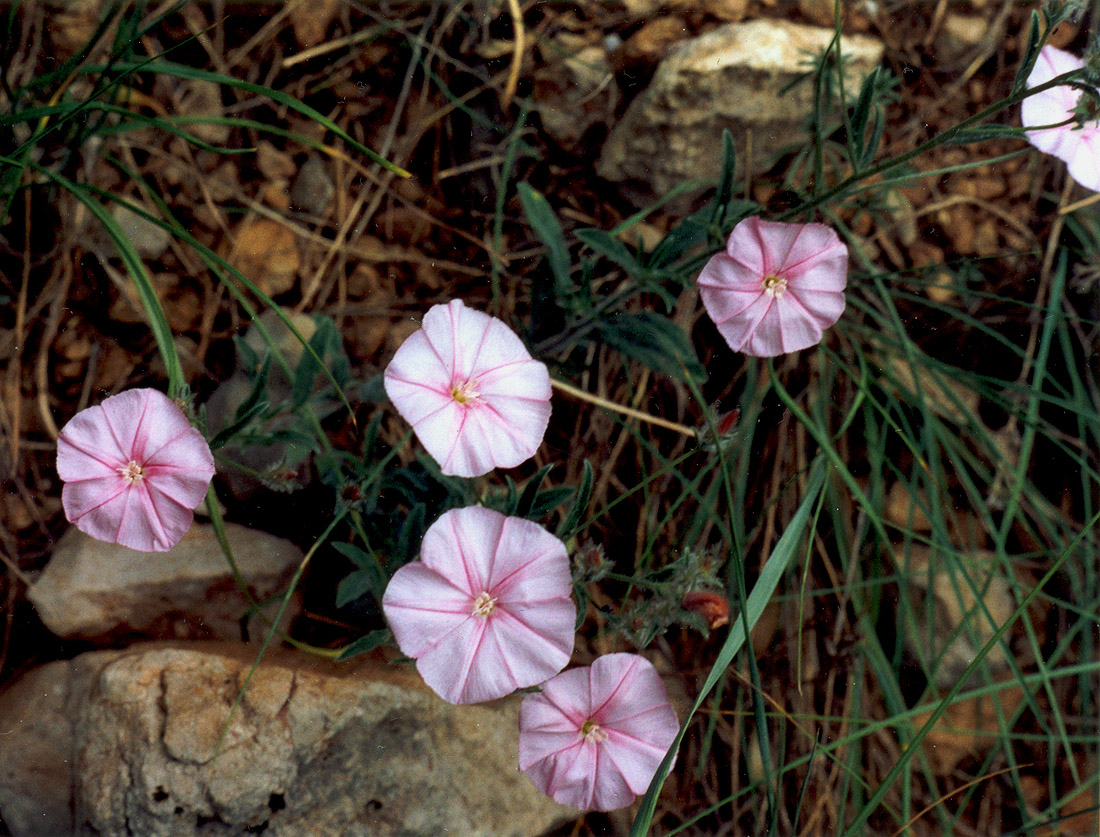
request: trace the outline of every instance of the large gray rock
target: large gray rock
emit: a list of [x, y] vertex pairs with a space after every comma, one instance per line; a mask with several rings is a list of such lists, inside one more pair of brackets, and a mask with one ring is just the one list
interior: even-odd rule
[[0, 736], [0, 813], [15, 837], [78, 835], [242, 835], [261, 832], [270, 837], [297, 835], [540, 835], [577, 815], [539, 793], [517, 769], [518, 697], [476, 706], [451, 706], [426, 689], [411, 667], [368, 662], [340, 667], [290, 652], [271, 652], [255, 671], [236, 710], [231, 708], [253, 665], [250, 648], [207, 644], [200, 646], [145, 645], [121, 652], [97, 652], [34, 670], [0, 698], [5, 736]]
[[[210, 524], [195, 524], [172, 550], [153, 555], [98, 541], [73, 528], [60, 539], [41, 577], [27, 592], [45, 626], [58, 636], [96, 640], [136, 634], [194, 639], [240, 639], [240, 621], [250, 604], [237, 586]], [[226, 523], [227, 536], [241, 574], [257, 599], [263, 601], [283, 590], [304, 555], [294, 544], [265, 533]], [[287, 619], [299, 610], [296, 598], [288, 610]], [[262, 621], [252, 631], [262, 634]]]
[[[777, 153], [805, 141], [804, 123], [812, 107], [814, 85], [804, 82], [782, 92], [807, 70], [807, 57], [821, 53], [833, 37], [833, 31], [772, 18], [725, 25], [676, 46], [661, 62], [649, 86], [633, 101], [606, 141], [597, 169], [600, 176], [616, 182], [627, 181], [641, 200], [666, 194], [672, 187], [689, 180], [718, 178], [722, 159], [721, 135], [724, 128], [733, 132], [738, 152], [739, 176], [743, 173], [746, 132], [752, 131], [752, 170], [757, 171]], [[872, 38], [858, 35], [842, 38], [841, 51], [846, 60], [845, 89], [854, 98], [862, 82], [882, 59], [884, 44]]]

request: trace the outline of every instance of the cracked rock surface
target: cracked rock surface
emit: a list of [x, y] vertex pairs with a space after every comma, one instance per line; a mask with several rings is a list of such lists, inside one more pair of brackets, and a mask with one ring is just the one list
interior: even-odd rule
[[[725, 25], [676, 45], [661, 62], [649, 86], [632, 101], [623, 118], [614, 126], [602, 150], [597, 170], [601, 178], [626, 184], [642, 205], [665, 194], [684, 181], [717, 179], [722, 166], [722, 131], [727, 128], [734, 136], [739, 178], [747, 161], [750, 171], [759, 172], [772, 163], [776, 154], [806, 142], [805, 121], [813, 106], [813, 84], [795, 82], [808, 71], [807, 58], [821, 53], [833, 38], [832, 30], [772, 18]], [[882, 60], [884, 44], [868, 36], [854, 35], [840, 40], [845, 63], [845, 91], [853, 102], [863, 81]], [[751, 160], [745, 161], [744, 149], [751, 145]]]
[[576, 815], [541, 795], [517, 769], [517, 698], [476, 706], [451, 706], [426, 689], [411, 668], [377, 663], [337, 666], [288, 652], [271, 652], [252, 675], [242, 699], [233, 707], [255, 659], [250, 648], [214, 643], [136, 646], [130, 650], [94, 652], [32, 670], [0, 697], [5, 736], [0, 736], [0, 815], [15, 837], [31, 835], [242, 835], [262, 832], [266, 835], [540, 835]]

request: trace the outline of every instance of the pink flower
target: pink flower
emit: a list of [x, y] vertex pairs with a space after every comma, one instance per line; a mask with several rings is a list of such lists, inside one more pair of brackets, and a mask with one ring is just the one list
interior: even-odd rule
[[[1100, 191], [1100, 122], [1092, 121], [1079, 128], [1073, 121], [1073, 110], [1082, 94], [1080, 90], [1067, 86], [1058, 86], [1023, 99], [1021, 117], [1024, 128], [1070, 122], [1057, 127], [1026, 131], [1028, 141], [1037, 148], [1066, 162], [1070, 176], [1080, 184], [1095, 191]], [[1026, 84], [1030, 88], [1046, 83], [1059, 75], [1083, 68], [1083, 61], [1069, 53], [1051, 46], [1046, 46], [1041, 50]]]
[[499, 319], [465, 307], [459, 299], [448, 304], [433, 306], [424, 316], [422, 328], [411, 335], [398, 350], [383, 375], [386, 392], [400, 414], [412, 425], [418, 438], [445, 474], [469, 477], [481, 475], [497, 467], [514, 467], [531, 457], [539, 447], [549, 421], [551, 386], [546, 366], [532, 358], [518, 337]]
[[844, 309], [848, 251], [833, 230], [821, 224], [791, 224], [763, 221], [753, 216], [740, 222], [732, 231], [725, 252], [714, 255], [697, 278], [704, 307], [731, 348], [752, 356], [767, 357], [797, 351], [819, 343], [824, 329], [836, 323]]
[[416, 660], [422, 679], [445, 700], [456, 704], [484, 702], [539, 683], [559, 672], [566, 665], [573, 650], [576, 608], [570, 597], [572, 586], [565, 544], [535, 523], [477, 506], [447, 511], [425, 532], [420, 559], [397, 570], [383, 596], [383, 608], [401, 651]]
[[193, 509], [203, 501], [215, 469], [211, 450], [200, 433], [192, 427], [181, 409], [165, 395], [153, 389], [135, 389], [107, 398], [99, 405], [78, 412], [62, 429], [58, 438], [57, 471], [64, 483], [62, 501], [67, 519], [93, 538], [147, 552], [169, 550], [183, 537], [193, 521]]
[[542, 685], [542, 692], [526, 696], [520, 708], [519, 766], [539, 789], [560, 803], [579, 809], [607, 811], [628, 805], [647, 788], [680, 728], [660, 677], [648, 660], [635, 654], [617, 653], [599, 657], [591, 667], [568, 670]]

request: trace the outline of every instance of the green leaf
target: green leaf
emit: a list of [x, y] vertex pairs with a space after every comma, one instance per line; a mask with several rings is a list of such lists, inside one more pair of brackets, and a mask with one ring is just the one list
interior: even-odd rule
[[616, 314], [609, 319], [599, 321], [597, 328], [599, 336], [609, 345], [625, 355], [641, 362], [655, 371], [662, 372], [680, 380], [690, 377], [698, 381], [706, 380], [706, 372], [696, 355], [688, 337], [681, 328], [669, 319], [652, 312]]
[[371, 581], [368, 575], [361, 571], [354, 571], [339, 582], [335, 596], [335, 607], [340, 608], [372, 592]]
[[1041, 46], [1042, 38], [1041, 34], [1042, 26], [1038, 11], [1033, 9], [1030, 15], [1029, 28], [1027, 44], [1019, 65], [1012, 89], [1012, 95], [1023, 90], [1033, 67]]
[[576, 231], [576, 237], [583, 243], [595, 252], [604, 256], [633, 275], [645, 272], [643, 267], [639, 264], [633, 252], [620, 240], [606, 231], [593, 228], [584, 228]]
[[1022, 140], [1026, 138], [1022, 127], [1009, 125], [987, 125], [961, 129], [947, 138], [950, 144], [965, 144], [979, 142], [994, 139], [1018, 139]]
[[380, 602], [388, 583], [387, 578], [377, 559], [353, 544], [343, 542], [333, 543], [333, 548], [353, 562], [358, 569], [341, 582], [341, 586], [353, 576], [361, 576], [362, 581], [354, 584], [363, 584], [362, 590], [350, 599], [340, 601], [340, 590], [337, 591], [337, 607], [360, 596], [365, 592], [369, 592]]
[[526, 517], [530, 519], [540, 519], [569, 499], [576, 491], [570, 486], [557, 486], [538, 493]]
[[859, 161], [862, 168], [869, 166], [878, 150], [884, 133], [885, 124], [885, 120], [883, 116], [880, 112], [875, 112], [873, 119], [871, 134], [866, 143]]
[[594, 468], [586, 458], [583, 464], [582, 474], [579, 487], [578, 487], [575, 500], [568, 516], [558, 530], [558, 537], [564, 541], [568, 541], [572, 536], [588, 506], [591, 496], [594, 479]]
[[544, 466], [527, 482], [516, 506], [515, 515], [519, 517], [530, 517], [539, 488], [552, 468], [552, 463]]
[[732, 135], [728, 129], [723, 129], [722, 135], [723, 157], [722, 169], [719, 177], [717, 190], [715, 195], [712, 216], [712, 223], [719, 221], [724, 217], [727, 208], [733, 196], [735, 180], [734, 179], [736, 167], [736, 150]]
[[[87, 188], [45, 167], [33, 166], [67, 190], [85, 205], [104, 227], [112, 240], [134, 284], [167, 371], [169, 380], [169, 396], [173, 397], [186, 383], [170, 326], [141, 258], [121, 227], [112, 215], [88, 193]], [[0, 158], [0, 162], [18, 166], [18, 161], [7, 158]]]
[[426, 517], [426, 505], [418, 502], [411, 510], [402, 523], [395, 542], [393, 555], [391, 561], [395, 560], [401, 562], [399, 566], [411, 560], [423, 536], [424, 525]]
[[345, 661], [361, 654], [366, 653], [380, 646], [392, 642], [392, 633], [387, 629], [379, 629], [371, 632], [344, 647], [335, 658], [338, 662]]
[[851, 133], [849, 139], [849, 146], [851, 150], [852, 159], [861, 163], [864, 157], [866, 128], [873, 112], [874, 96], [879, 77], [879, 68], [876, 67], [865, 80], [853, 111], [851, 123]]
[[520, 182], [517, 187], [523, 209], [532, 228], [547, 249], [547, 257], [555, 282], [555, 286], [559, 299], [567, 296], [574, 290], [571, 278], [571, 260], [561, 224], [545, 197], [526, 182]]
[[244, 404], [238, 409], [232, 422], [217, 433], [209, 442], [210, 450], [217, 450], [225, 445], [239, 432], [256, 418], [264, 414], [270, 406], [266, 398], [263, 398], [250, 404]]
[[[813, 464], [808, 482], [806, 494], [773, 550], [746, 602], [747, 619], [750, 631], [754, 627], [799, 548], [813, 507], [817, 503], [825, 482], [826, 465], [820, 456]], [[648, 833], [656, 807], [656, 802], [669, 771], [674, 757], [695, 714], [744, 646], [746, 639], [744, 620], [738, 617], [732, 623], [726, 639], [694, 703], [642, 799], [639, 810], [630, 833], [631, 837], [642, 837]]]

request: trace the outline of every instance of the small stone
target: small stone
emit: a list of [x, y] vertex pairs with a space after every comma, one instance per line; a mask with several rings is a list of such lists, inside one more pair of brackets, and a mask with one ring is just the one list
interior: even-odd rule
[[277, 148], [269, 140], [262, 140], [257, 144], [256, 159], [257, 167], [267, 180], [272, 181], [291, 178], [297, 170], [292, 156], [286, 152]]
[[580, 36], [563, 33], [540, 46], [540, 55], [546, 63], [535, 71], [533, 79], [533, 95], [543, 127], [554, 140], [567, 149], [574, 148], [588, 129], [597, 124], [608, 124], [612, 120], [619, 93], [604, 45], [590, 43]]
[[729, 22], [739, 22], [744, 18], [747, 11], [748, 0], [703, 0], [702, 5], [703, 9], [716, 17]]
[[[275, 311], [270, 309], [259, 316], [258, 322], [251, 325], [245, 333], [244, 344], [261, 359], [273, 349], [264, 336], [264, 330], [272, 341], [275, 351], [281, 355], [292, 371], [297, 368], [304, 350], [303, 340], [308, 343], [316, 332], [316, 322], [310, 315], [299, 312], [287, 312], [288, 319], [301, 336], [300, 340]], [[273, 384], [286, 389], [285, 395], [289, 395], [290, 381], [286, 377], [281, 365], [273, 361], [269, 379], [269, 385]], [[239, 352], [237, 356], [238, 369], [243, 370], [245, 359]]]
[[294, 181], [290, 194], [291, 205], [319, 217], [324, 216], [335, 193], [335, 187], [326, 170], [324, 163], [318, 155], [310, 154]]
[[[171, 233], [149, 220], [133, 212], [122, 205], [116, 204], [112, 210], [112, 215], [121, 228], [123, 233], [140, 255], [149, 258], [156, 258], [163, 254], [168, 247], [171, 240]], [[155, 215], [155, 211], [149, 213]]]
[[244, 221], [237, 231], [231, 262], [266, 294], [273, 297], [291, 290], [297, 282], [297, 272], [301, 262], [295, 234], [285, 226], [270, 219], [262, 217]]
[[[939, 658], [934, 681], [942, 688], [951, 687], [977, 656], [977, 652], [1011, 616], [1016, 607], [1012, 584], [997, 572], [997, 564], [993, 553], [977, 549], [958, 556], [952, 554], [942, 556], [927, 547], [909, 545], [906, 550], [896, 548], [894, 556], [898, 568], [907, 574], [909, 588], [913, 594], [914, 623], [906, 639], [912, 653], [926, 665]], [[993, 670], [1006, 669], [1008, 665], [1004, 647], [997, 643], [984, 658]], [[930, 610], [920, 598], [928, 596], [934, 597]], [[925, 615], [934, 613], [934, 619], [926, 622]]]
[[833, 26], [835, 13], [834, 8], [834, 0], [798, 0], [797, 4], [800, 11], [814, 24], [825, 27]]
[[[250, 604], [236, 586], [211, 525], [195, 524], [174, 548], [153, 558], [118, 545], [100, 542], [72, 527], [60, 540], [39, 580], [27, 592], [44, 624], [57, 636], [99, 640], [136, 634], [203, 639], [239, 639], [241, 618]], [[281, 592], [303, 555], [295, 545], [271, 535], [229, 523], [225, 530], [241, 573], [259, 601]], [[263, 623], [257, 620], [255, 633], [264, 636]]]
[[918, 532], [927, 532], [931, 530], [931, 523], [925, 511], [927, 507], [927, 498], [923, 493], [913, 494], [905, 483], [900, 480], [893, 484], [888, 493], [884, 510], [886, 519], [891, 523], [907, 531]]
[[947, 15], [944, 19], [937, 43], [947, 56], [958, 56], [967, 52], [984, 41], [990, 23], [984, 16], [953, 13]]
[[647, 23], [626, 41], [623, 48], [629, 58], [657, 61], [664, 57], [671, 47], [690, 36], [684, 19], [674, 15], [658, 17]]
[[[212, 81], [194, 79], [183, 82], [178, 111], [181, 115], [209, 117], [222, 117], [224, 113], [220, 86]], [[211, 144], [224, 143], [230, 136], [230, 127], [226, 124], [197, 122], [186, 125], [186, 130], [201, 140]]]
[[296, 40], [301, 47], [306, 48], [315, 46], [323, 41], [327, 30], [341, 5], [340, 0], [307, 0], [307, 2], [295, 2], [290, 5], [289, 14]]

